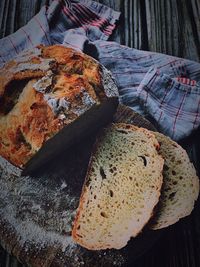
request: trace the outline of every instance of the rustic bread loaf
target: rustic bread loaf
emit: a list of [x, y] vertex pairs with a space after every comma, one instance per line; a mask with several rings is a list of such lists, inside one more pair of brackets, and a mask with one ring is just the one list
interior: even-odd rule
[[[19, 167], [23, 167], [28, 162], [27, 166], [30, 170], [35, 168], [52, 157], [62, 149], [66, 148], [75, 142], [79, 141], [82, 136], [88, 134], [108, 122], [111, 118], [117, 106], [118, 100], [118, 94], [116, 85], [108, 71], [96, 61], [90, 57], [80, 52], [63, 46], [56, 45], [54, 46], [40, 46], [34, 49], [21, 54], [12, 61], [6, 64], [0, 71], [0, 155], [4, 157], [13, 164]], [[28, 161], [37, 153], [38, 152], [37, 156], [30, 161]], [[60, 135], [55, 135], [59, 132]]]
[[130, 238], [139, 234], [151, 217], [153, 210], [159, 199], [162, 182], [162, 176], [163, 160], [157, 151], [159, 145], [154, 135], [145, 129], [136, 127], [132, 125], [120, 123], [121, 124], [113, 124], [109, 127], [103, 130], [97, 139], [89, 165], [86, 179], [73, 228], [72, 234], [73, 240], [82, 246], [92, 250], [97, 250], [111, 248], [119, 249], [125, 246]]
[[154, 133], [160, 145], [160, 149], [159, 151], [165, 161], [164, 163], [163, 176], [163, 185], [160, 199], [157, 212], [152, 222], [151, 227], [153, 229], [160, 229], [176, 223], [179, 219], [184, 217], [190, 214], [193, 209], [195, 201], [197, 200], [199, 192], [199, 180], [196, 174], [195, 169], [193, 165], [190, 161], [188, 156], [185, 150], [179, 145], [168, 137], [167, 137], [162, 134], [158, 133]]

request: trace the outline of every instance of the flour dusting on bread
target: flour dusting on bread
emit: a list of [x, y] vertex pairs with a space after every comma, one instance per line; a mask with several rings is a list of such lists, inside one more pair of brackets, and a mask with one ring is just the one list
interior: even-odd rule
[[[52, 46], [40, 46], [34, 49], [21, 54], [15, 59], [7, 63], [0, 71], [0, 155], [4, 157], [18, 167], [23, 168], [28, 161], [39, 151], [48, 140], [53, 138], [62, 128], [69, 129], [74, 122], [80, 126], [80, 130], [76, 134], [80, 133], [80, 137], [87, 133], [81, 133], [81, 116], [91, 112], [91, 114], [85, 122], [90, 130], [108, 121], [117, 107], [118, 99], [118, 92], [117, 87], [110, 74], [108, 78], [108, 71], [95, 60], [87, 55], [70, 48], [58, 45]], [[71, 137], [67, 137], [62, 141], [67, 149], [72, 144]], [[104, 116], [103, 111], [109, 107], [110, 116]], [[98, 121], [94, 127], [92, 116], [97, 116]], [[42, 157], [45, 158], [50, 157], [50, 155]], [[104, 71], [106, 74], [104, 78]]]

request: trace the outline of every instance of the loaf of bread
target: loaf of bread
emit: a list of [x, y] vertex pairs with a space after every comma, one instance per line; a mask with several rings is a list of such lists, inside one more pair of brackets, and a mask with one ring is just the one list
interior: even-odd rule
[[[22, 168], [26, 165], [27, 169], [32, 170], [43, 164], [62, 150], [81, 140], [84, 135], [88, 135], [93, 131], [98, 129], [110, 121], [118, 103], [118, 94], [117, 87], [110, 74], [105, 68], [92, 58], [80, 52], [63, 46], [56, 45], [54, 46], [39, 46], [32, 50], [23, 53], [7, 64], [0, 71], [0, 155], [7, 159], [13, 164]], [[32, 157], [37, 153], [37, 157]]]
[[86, 178], [73, 228], [72, 235], [74, 241], [86, 248], [93, 250], [97, 250], [111, 248], [119, 249], [125, 246], [131, 237], [137, 236], [152, 216], [153, 210], [159, 199], [162, 182], [163, 159], [157, 152], [159, 145], [153, 133], [145, 129], [136, 127], [128, 124], [118, 123], [120, 124], [113, 124], [109, 127], [104, 129], [97, 139], [90, 161]]
[[160, 145], [160, 153], [164, 159], [163, 180], [163, 185], [160, 199], [157, 211], [152, 221], [151, 228], [154, 229], [160, 229], [171, 225], [177, 222], [179, 219], [189, 215], [192, 211], [199, 194], [199, 180], [196, 174], [195, 169], [188, 156], [185, 150], [179, 145], [168, 137], [160, 133], [154, 133]]

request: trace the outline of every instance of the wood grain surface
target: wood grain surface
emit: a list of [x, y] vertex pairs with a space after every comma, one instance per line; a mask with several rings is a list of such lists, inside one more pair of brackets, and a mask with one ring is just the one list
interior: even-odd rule
[[[132, 0], [100, 0], [98, 1], [115, 9], [122, 13], [118, 27], [111, 38], [121, 43], [135, 48], [165, 53], [190, 59], [200, 61], [200, 0]], [[198, 202], [195, 209], [190, 217], [171, 227], [168, 230], [147, 253], [134, 262], [133, 267], [200, 267], [200, 203]], [[13, 32], [23, 25], [36, 13], [37, 13], [42, 5], [51, 1], [37, 0], [0, 0], [0, 37], [3, 37]], [[183, 141], [182, 144], [187, 150], [196, 167], [199, 175], [200, 173], [200, 151], [199, 130], [193, 136]], [[0, 249], [0, 267], [15, 267], [20, 266], [15, 258], [10, 256], [2, 249]]]

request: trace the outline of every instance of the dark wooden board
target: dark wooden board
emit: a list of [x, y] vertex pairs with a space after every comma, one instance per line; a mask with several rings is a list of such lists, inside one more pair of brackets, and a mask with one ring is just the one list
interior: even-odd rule
[[[159, 237], [162, 231], [151, 231], [146, 228], [140, 236], [130, 241], [126, 247], [120, 250], [93, 251], [89, 251], [77, 245], [70, 244], [68, 248], [66, 243], [70, 238], [71, 227], [79, 200], [92, 148], [95, 141], [95, 134], [88, 139], [84, 140], [52, 161], [46, 166], [38, 171], [34, 176], [30, 177], [21, 176], [21, 171], [3, 160], [1, 160], [0, 165], [1, 176], [0, 181], [0, 238], [2, 246], [18, 258], [19, 261], [30, 266], [85, 266], [89, 267], [100, 266], [125, 266], [130, 263], [152, 246]], [[147, 128], [151, 130], [155, 130], [152, 124], [141, 116], [132, 111], [131, 109], [120, 105], [112, 121], [129, 123]]]

